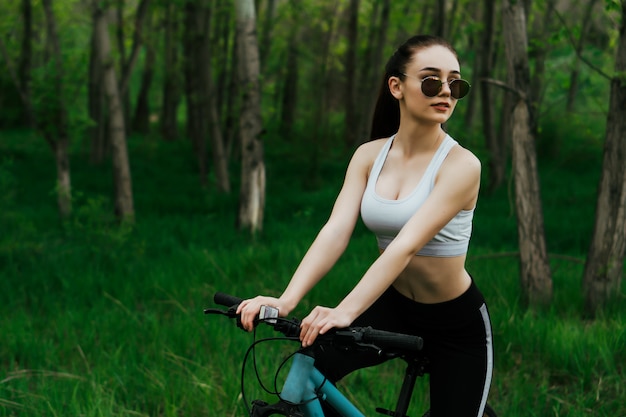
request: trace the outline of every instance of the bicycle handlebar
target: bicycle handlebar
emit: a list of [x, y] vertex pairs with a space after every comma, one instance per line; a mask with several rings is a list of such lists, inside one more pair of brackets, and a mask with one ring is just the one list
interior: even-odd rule
[[[383, 350], [397, 350], [407, 352], [415, 352], [420, 351], [423, 347], [423, 341], [422, 337], [374, 329], [371, 327], [347, 327], [349, 328], [336, 329], [324, 335], [320, 335], [318, 338], [320, 342], [326, 340], [339, 343], [363, 345], [368, 345]], [[288, 337], [297, 337], [300, 332], [300, 322], [297, 318], [289, 319], [282, 318], [262, 321]], [[229, 317], [233, 317], [232, 311], [235, 306], [241, 303], [244, 299], [223, 293], [217, 292], [214, 296], [214, 303], [224, 306], [229, 307], [230, 311]], [[217, 312], [209, 309], [204, 313]]]
[[343, 337], [345, 332], [351, 334], [351, 338], [354, 342], [359, 343], [372, 344], [383, 349], [387, 348], [396, 349], [413, 352], [420, 351], [423, 347], [423, 339], [418, 336], [404, 334], [375, 329], [370, 326], [366, 327], [350, 327], [346, 329], [339, 329], [335, 332], [338, 337]]
[[232, 307], [239, 304], [243, 301], [243, 299], [230, 295], [220, 292], [218, 292], [214, 294], [214, 302], [217, 304], [228, 307]]

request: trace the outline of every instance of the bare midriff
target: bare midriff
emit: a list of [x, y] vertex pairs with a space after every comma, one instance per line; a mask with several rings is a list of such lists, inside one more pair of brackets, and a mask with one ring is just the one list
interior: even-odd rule
[[413, 258], [408, 265], [392, 284], [394, 288], [404, 296], [417, 302], [429, 304], [439, 303], [452, 300], [465, 293], [471, 284], [471, 279], [465, 268], [465, 255], [453, 257], [430, 257], [417, 255]]

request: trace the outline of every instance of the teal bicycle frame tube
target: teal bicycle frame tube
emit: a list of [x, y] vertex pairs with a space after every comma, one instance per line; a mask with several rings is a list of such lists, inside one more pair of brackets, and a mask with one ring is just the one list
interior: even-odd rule
[[314, 358], [301, 353], [294, 354], [293, 363], [289, 372], [280, 396], [282, 400], [295, 404], [303, 404], [300, 408], [304, 413], [305, 417], [325, 417], [319, 399], [323, 399], [344, 417], [365, 417], [343, 394], [314, 367]]

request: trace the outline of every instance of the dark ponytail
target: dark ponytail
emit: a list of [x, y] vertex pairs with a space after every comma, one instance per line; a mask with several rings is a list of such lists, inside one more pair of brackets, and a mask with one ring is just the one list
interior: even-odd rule
[[390, 58], [385, 67], [385, 73], [381, 83], [372, 121], [370, 137], [370, 140], [388, 137], [396, 133], [399, 127], [400, 119], [400, 110], [398, 100], [392, 96], [388, 86], [388, 81], [390, 77], [395, 76], [404, 80], [405, 76], [403, 74], [406, 70], [407, 66], [412, 59], [414, 54], [421, 49], [436, 45], [447, 47], [458, 59], [458, 56], [451, 44], [444, 39], [436, 36], [428, 35], [418, 35], [410, 38], [401, 45], [398, 48]]

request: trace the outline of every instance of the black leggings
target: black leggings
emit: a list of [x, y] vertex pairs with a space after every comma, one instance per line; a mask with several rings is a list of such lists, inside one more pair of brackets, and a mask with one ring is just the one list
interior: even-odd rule
[[[473, 281], [470, 288], [458, 298], [443, 303], [431, 304], [419, 303], [407, 298], [391, 287], [367, 310], [353, 322], [352, 326], [371, 326], [378, 329], [421, 336], [424, 340], [424, 351], [430, 360], [430, 403], [431, 417], [475, 417], [482, 414], [492, 378], [493, 358], [491, 325], [487, 308], [482, 295]], [[346, 352], [326, 348], [316, 351], [316, 366], [330, 381], [335, 382], [354, 370], [379, 364], [385, 360], [373, 353], [365, 352]], [[333, 416], [333, 411], [325, 408], [326, 416]]]

